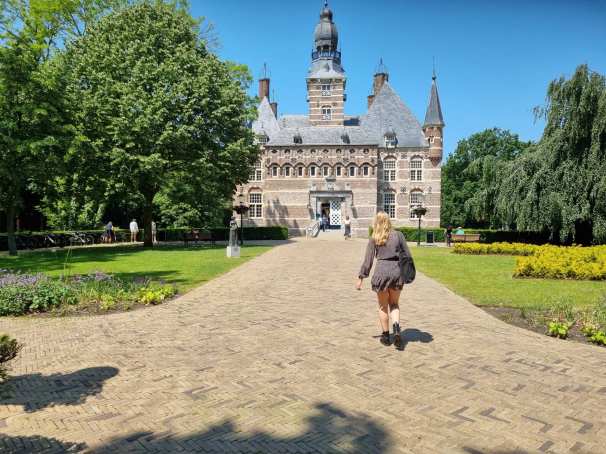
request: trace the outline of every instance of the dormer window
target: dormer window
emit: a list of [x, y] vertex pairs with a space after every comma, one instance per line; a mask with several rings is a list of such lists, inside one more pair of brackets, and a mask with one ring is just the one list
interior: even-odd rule
[[348, 134], [345, 132], [343, 132], [342, 136], [341, 134], [341, 139], [344, 144], [348, 144], [350, 143], [350, 139]]
[[257, 141], [258, 143], [263, 145], [267, 143], [269, 141], [269, 137], [266, 134], [262, 133], [258, 135], [257, 136]]
[[388, 148], [395, 148], [397, 145], [397, 138], [395, 132], [391, 131], [389, 131], [385, 134], [384, 138], [385, 142], [385, 147]]
[[296, 144], [302, 144], [302, 138], [300, 134], [298, 133], [293, 136], [293, 142]]
[[322, 120], [331, 120], [332, 116], [332, 108], [329, 106], [322, 106], [321, 110], [322, 114]]

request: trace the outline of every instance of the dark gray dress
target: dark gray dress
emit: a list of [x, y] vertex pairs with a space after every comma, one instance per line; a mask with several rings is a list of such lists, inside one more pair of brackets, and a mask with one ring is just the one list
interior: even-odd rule
[[389, 288], [393, 289], [402, 290], [404, 283], [399, 263], [400, 251], [406, 256], [411, 257], [410, 252], [403, 234], [398, 231], [391, 231], [385, 244], [381, 246], [376, 246], [373, 238], [371, 238], [368, 243], [364, 260], [359, 273], [359, 278], [368, 278], [375, 256], [377, 261], [371, 282], [372, 290], [376, 292], [385, 290]]

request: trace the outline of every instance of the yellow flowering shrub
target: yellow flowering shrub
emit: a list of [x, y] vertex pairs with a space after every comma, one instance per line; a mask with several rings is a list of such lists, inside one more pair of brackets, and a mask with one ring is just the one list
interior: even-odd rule
[[484, 255], [488, 254], [507, 255], [517, 255], [528, 256], [534, 254], [541, 246], [531, 244], [517, 243], [498, 242], [496, 243], [455, 243], [454, 248], [454, 253], [461, 254]]
[[518, 243], [457, 243], [454, 247], [454, 253], [461, 254], [483, 255], [492, 254], [521, 256], [516, 259], [516, 266], [514, 272], [514, 277], [526, 277], [564, 279], [595, 280], [606, 280], [606, 245], [589, 247], [573, 246], [537, 245]]
[[513, 277], [524, 277], [591, 280], [606, 280], [606, 246], [582, 247], [578, 246], [564, 247], [549, 245], [539, 246], [533, 255], [517, 258]]

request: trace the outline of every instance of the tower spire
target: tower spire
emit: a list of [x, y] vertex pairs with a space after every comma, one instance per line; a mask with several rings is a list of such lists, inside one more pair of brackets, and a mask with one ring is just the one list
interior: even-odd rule
[[430, 93], [430, 97], [425, 117], [424, 127], [431, 126], [437, 126], [442, 127], [445, 125], [443, 119], [441, 108], [436, 81], [435, 66], [434, 67], [432, 77], [432, 83]]

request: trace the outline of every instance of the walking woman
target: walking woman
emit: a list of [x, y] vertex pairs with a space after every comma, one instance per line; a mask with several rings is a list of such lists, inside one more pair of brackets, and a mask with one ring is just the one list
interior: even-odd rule
[[375, 218], [373, 226], [373, 233], [368, 243], [364, 260], [360, 270], [359, 277], [356, 287], [360, 291], [363, 279], [368, 277], [376, 256], [377, 262], [371, 282], [372, 290], [377, 293], [379, 309], [379, 318], [382, 330], [380, 341], [383, 345], [390, 345], [389, 321], [391, 315], [395, 347], [399, 349], [403, 346], [400, 325], [399, 297], [404, 284], [404, 279], [400, 264], [401, 254], [406, 257], [411, 257], [405, 238], [401, 232], [393, 230], [389, 217], [385, 212], [378, 212]]

